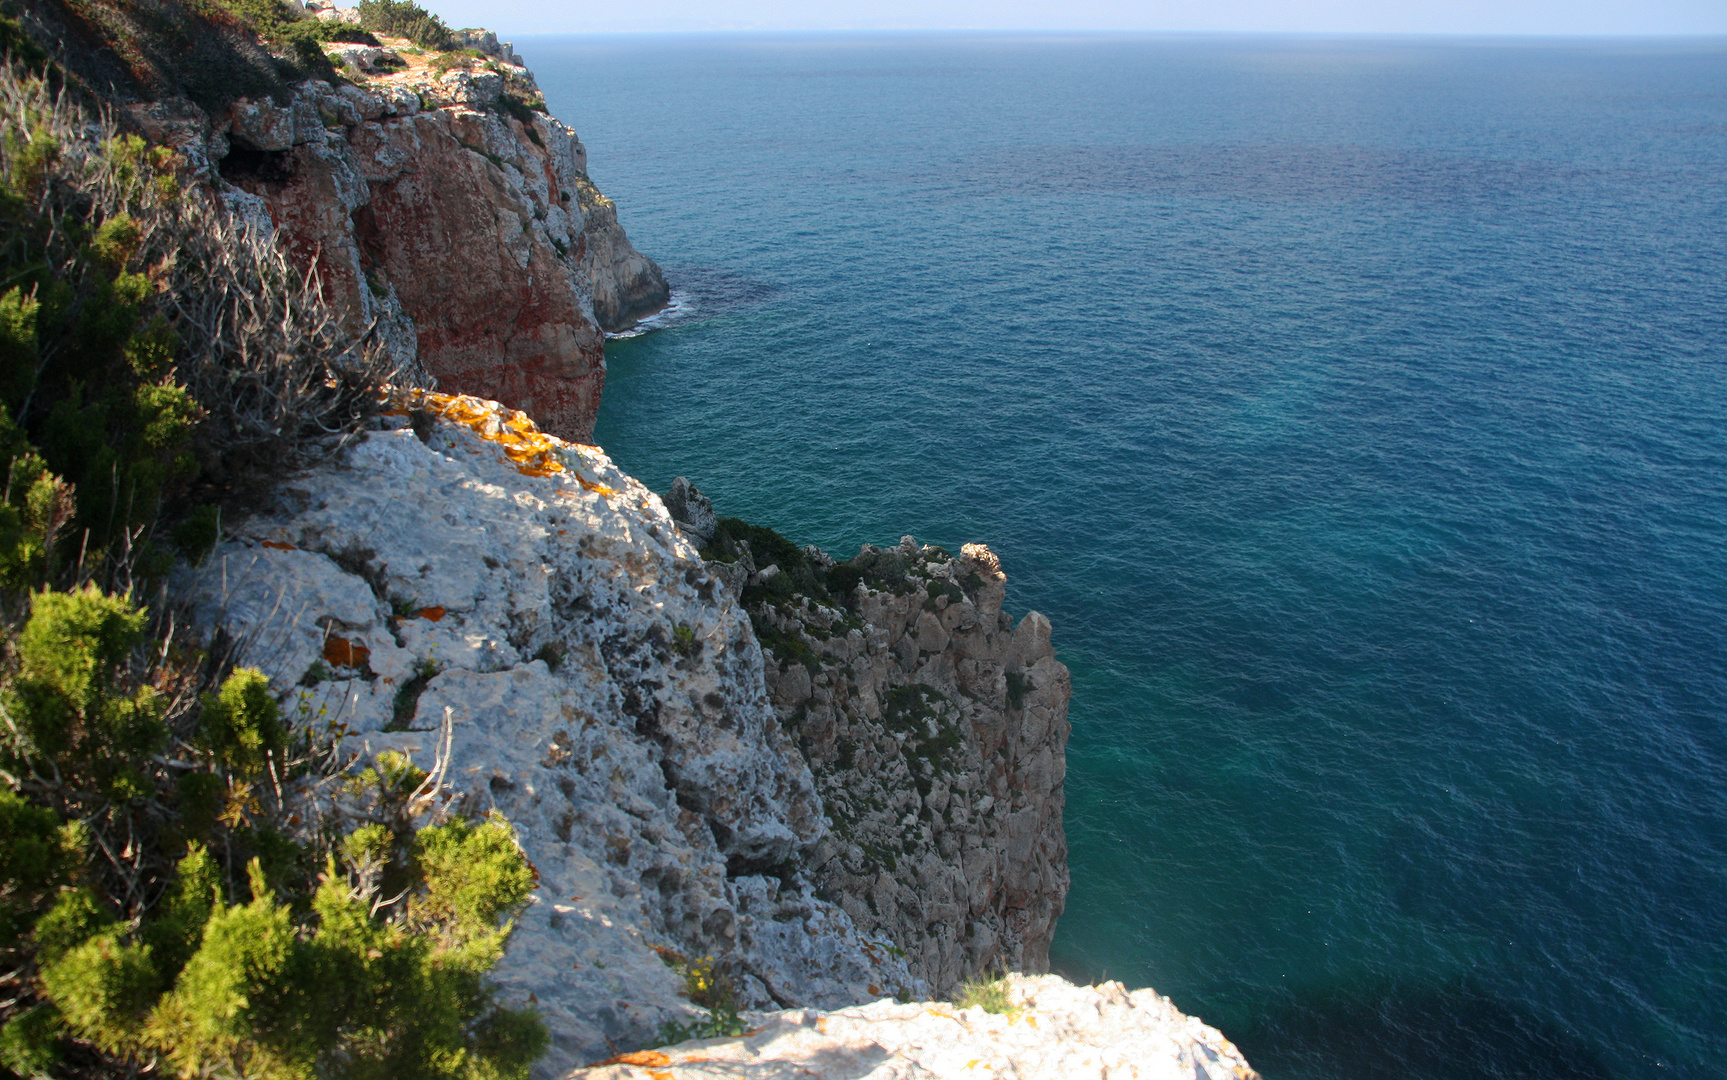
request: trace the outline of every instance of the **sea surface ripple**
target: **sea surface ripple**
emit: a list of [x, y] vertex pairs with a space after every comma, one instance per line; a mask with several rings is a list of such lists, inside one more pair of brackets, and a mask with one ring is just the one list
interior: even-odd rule
[[1003, 558], [1015, 607], [1048, 613], [1075, 683], [1067, 817], [1074, 885], [1054, 950], [1061, 971], [1154, 986], [1233, 1037], [1269, 1080], [1720, 1077], [1727, 1074], [1727, 43], [861, 35], [824, 37], [539, 38], [520, 43], [558, 115], [578, 128], [635, 244], [662, 261], [685, 306], [662, 330], [613, 344], [598, 441], [656, 490], [688, 474], [722, 510], [847, 555], [861, 542], [987, 540]]

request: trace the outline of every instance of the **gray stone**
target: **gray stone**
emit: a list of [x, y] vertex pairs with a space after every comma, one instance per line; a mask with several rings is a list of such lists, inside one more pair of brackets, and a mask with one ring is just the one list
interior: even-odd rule
[[1054, 975], [1031, 977], [1015, 974], [1004, 979], [1010, 1011], [992, 1014], [977, 1006], [962, 1009], [948, 1003], [898, 1003], [888, 1000], [826, 1013], [796, 1008], [749, 1018], [752, 1030], [744, 1037], [691, 1042], [574, 1072], [568, 1080], [761, 1080], [796, 1077], [805, 1080], [967, 1080], [985, 1076], [1031, 1080], [1257, 1080], [1257, 1075], [1237, 1048], [1217, 1030], [1181, 1012], [1167, 999], [1146, 988], [1129, 992], [1119, 982], [1077, 987]]
[[674, 480], [670, 489], [662, 498], [670, 516], [698, 547], [706, 546], [711, 540], [717, 527], [717, 515], [710, 500], [683, 476], [678, 476]]
[[[502, 812], [541, 878], [494, 977], [506, 1001], [535, 999], [552, 1029], [554, 1048], [537, 1070], [546, 1077], [652, 1040], [661, 1023], [695, 1015], [654, 947], [718, 959], [753, 1008], [848, 1005], [885, 993], [922, 996], [924, 989], [880, 933], [862, 933], [844, 908], [821, 900], [799, 865], [826, 834], [824, 811], [807, 764], [773, 711], [751, 622], [672, 523], [659, 500], [595, 449], [542, 437], [522, 415], [473, 399], [436, 399], [463, 418], [374, 430], [331, 463], [285, 480], [274, 510], [235, 525], [210, 560], [179, 572], [174, 585], [205, 629], [221, 628], [242, 642], [242, 660], [270, 674], [289, 715], [345, 722], [364, 757], [394, 749], [429, 767], [437, 756], [444, 717], [450, 717], [449, 793], [466, 813]], [[439, 670], [416, 699], [403, 731], [393, 721], [397, 691], [428, 664]], [[556, 467], [523, 471], [497, 439], [538, 441]], [[695, 648], [675, 648], [678, 627], [693, 632]]]

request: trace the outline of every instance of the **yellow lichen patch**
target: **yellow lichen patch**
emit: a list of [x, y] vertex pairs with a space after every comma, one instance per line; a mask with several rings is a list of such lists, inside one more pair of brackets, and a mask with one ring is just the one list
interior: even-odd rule
[[566, 471], [556, 452], [559, 444], [555, 439], [541, 432], [526, 415], [518, 411], [495, 408], [488, 402], [468, 396], [429, 393], [417, 396], [416, 404], [440, 417], [466, 426], [482, 439], [498, 446], [521, 474], [545, 478]]
[[610, 497], [616, 495], [616, 491], [608, 486], [589, 480], [577, 473], [575, 476], [578, 482], [583, 489], [599, 494], [604, 497]]
[[558, 455], [562, 442], [542, 432], [525, 413], [504, 408], [474, 397], [433, 393], [414, 394], [410, 403], [443, 418], [466, 426], [479, 437], [498, 446], [521, 474], [536, 477], [547, 477], [570, 472], [582, 488], [608, 498], [616, 494], [615, 490], [584, 477], [568, 468]]

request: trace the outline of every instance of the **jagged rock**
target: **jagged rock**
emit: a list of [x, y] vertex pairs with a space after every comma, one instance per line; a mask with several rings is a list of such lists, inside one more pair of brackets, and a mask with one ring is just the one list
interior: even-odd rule
[[[401, 58], [394, 50], [362, 45], [342, 45], [331, 50], [329, 54], [332, 60], [365, 72], [372, 72], [377, 70], [381, 62], [388, 64], [401, 64]], [[355, 87], [343, 87], [344, 91]]]
[[[1054, 655], [1047, 618], [1031, 611], [1016, 624], [1001, 610], [1007, 584], [997, 557], [982, 544], [967, 544], [958, 559], [907, 536], [893, 549], [864, 548], [855, 564], [870, 568], [840, 609], [801, 598], [758, 600], [750, 614], [771, 647], [766, 672], [770, 700], [810, 762], [834, 829], [809, 856], [812, 877], [825, 895], [836, 897], [859, 925], [904, 947], [911, 969], [938, 994], [989, 969], [1047, 970], [1049, 945], [1069, 885], [1063, 815], [1069, 673]], [[730, 572], [758, 585], [767, 578], [742, 550], [737, 564], [710, 563], [716, 576]]]
[[358, 25], [361, 20], [357, 7], [340, 8], [327, 0], [307, 0], [305, 6], [307, 11], [315, 17], [323, 21], [336, 22]]
[[520, 67], [524, 66], [523, 62], [515, 52], [511, 43], [505, 42], [501, 43], [493, 31], [475, 28], [455, 30], [451, 35], [451, 45], [456, 48], [472, 48], [487, 56], [496, 58], [514, 66]]
[[355, 750], [408, 752], [424, 767], [433, 765], [446, 709], [451, 723], [450, 779], [467, 812], [501, 811], [511, 822], [541, 881], [494, 977], [509, 1001], [537, 1000], [555, 1041], [538, 1074], [549, 1077], [622, 1048], [651, 1044], [660, 1023], [695, 1015], [655, 947], [715, 958], [732, 974], [746, 1007], [842, 1006], [888, 993], [923, 994], [889, 940], [861, 933], [843, 907], [819, 898], [802, 862], [827, 827], [809, 769], [768, 702], [761, 654], [746, 616], [676, 528], [659, 499], [596, 450], [545, 437], [523, 416], [489, 402], [429, 395], [411, 424], [395, 417], [327, 465], [285, 479], [266, 511], [237, 526], [202, 566], [181, 571], [175, 586], [203, 627], [222, 629], [242, 642], [242, 661], [261, 667], [285, 695], [288, 715], [347, 724]]
[[1239, 1050], [1218, 1031], [1185, 1014], [1149, 988], [1128, 992], [1120, 982], [1076, 987], [1057, 976], [1009, 976], [1005, 981], [1013, 1012], [995, 1015], [977, 1007], [961, 1009], [945, 1003], [898, 1004], [888, 1000], [832, 1012], [794, 1009], [749, 1019], [753, 1030], [745, 1037], [691, 1042], [660, 1050], [618, 1055], [600, 1065], [574, 1071], [567, 1080], [716, 1080], [779, 1077], [821, 1080], [971, 1080], [984, 1076], [1029, 1080], [1258, 1080]]
[[713, 538], [718, 519], [710, 500], [683, 476], [677, 476], [668, 492], [662, 497], [665, 505], [673, 519], [698, 548], [704, 546]]
[[616, 332], [665, 308], [670, 299], [670, 290], [659, 268], [631, 246], [618, 222], [615, 204], [584, 178], [578, 180], [576, 188], [578, 203], [588, 225], [590, 282], [593, 293], [595, 312], [602, 328], [608, 332]]
[[[666, 306], [670, 292], [660, 269], [628, 243], [613, 205], [588, 180], [586, 152], [573, 131], [546, 114], [536, 81], [510, 47], [485, 30], [458, 33], [485, 58], [445, 72], [402, 39], [384, 39], [383, 47], [339, 44], [334, 50], [359, 70], [375, 70], [390, 56], [408, 67], [339, 88], [312, 79], [287, 88], [270, 75], [267, 94], [196, 105], [185, 97], [122, 101], [118, 114], [134, 130], [177, 151], [188, 178], [212, 182], [232, 206], [236, 192], [255, 196], [304, 266], [316, 270], [325, 293], [344, 314], [349, 332], [371, 332], [388, 348], [407, 382], [487, 395], [531, 412], [548, 430], [577, 441], [589, 439], [604, 382], [604, 336]], [[349, 19], [353, 10], [319, 6], [317, 17]], [[241, 42], [255, 61], [269, 61], [253, 42]], [[30, 30], [59, 42], [52, 24]]]

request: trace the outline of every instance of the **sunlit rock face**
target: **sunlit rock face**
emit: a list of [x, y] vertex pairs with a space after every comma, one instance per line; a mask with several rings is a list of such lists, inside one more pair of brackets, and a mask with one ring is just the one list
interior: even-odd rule
[[802, 1080], [966, 1080], [982, 1077], [1012, 1077], [1018, 1080], [1257, 1080], [1257, 1075], [1230, 1040], [1147, 988], [1130, 992], [1118, 982], [1076, 987], [1057, 976], [1010, 975], [1002, 982], [997, 1013], [943, 1003], [898, 1003], [887, 1000], [837, 1011], [791, 1010], [750, 1018], [753, 1030], [745, 1037], [690, 1042], [663, 1049], [617, 1055], [602, 1064], [575, 1072], [569, 1080], [743, 1080], [768, 1077], [796, 1077]]
[[235, 526], [210, 558], [182, 572], [177, 586], [202, 627], [225, 629], [283, 693], [288, 712], [312, 723], [338, 719], [352, 729], [349, 747], [366, 755], [396, 749], [431, 767], [447, 716], [453, 810], [506, 815], [541, 879], [495, 977], [510, 1001], [535, 1001], [554, 1033], [542, 1076], [652, 1043], [661, 1023], [696, 1015], [659, 950], [715, 959], [731, 974], [744, 1007], [844, 1006], [886, 994], [923, 995], [889, 941], [864, 935], [841, 906], [818, 898], [803, 863], [828, 828], [809, 767], [768, 700], [761, 653], [745, 614], [672, 523], [658, 497], [618, 470], [601, 451], [544, 436], [524, 415], [478, 399], [427, 395], [325, 465], [283, 480], [268, 511]]

